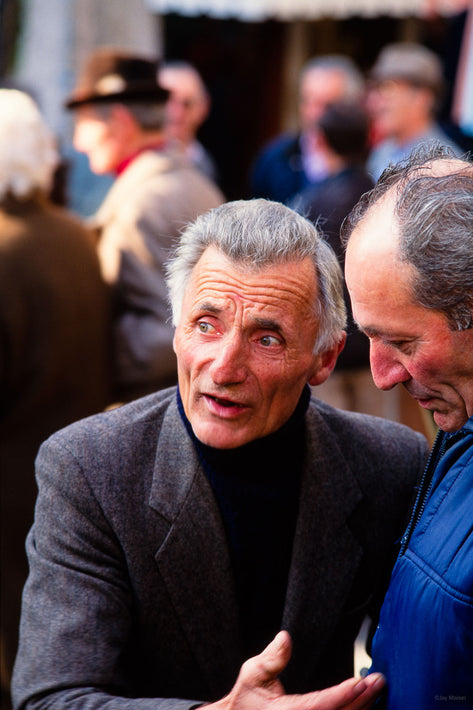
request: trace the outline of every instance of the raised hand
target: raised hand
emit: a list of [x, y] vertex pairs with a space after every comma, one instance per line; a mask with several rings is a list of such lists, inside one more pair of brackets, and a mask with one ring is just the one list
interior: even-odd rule
[[364, 710], [372, 705], [383, 689], [385, 683], [382, 674], [373, 674], [364, 679], [351, 678], [337, 685], [323, 690], [297, 695], [287, 695], [278, 677], [289, 661], [291, 654], [291, 639], [287, 632], [281, 630], [267, 647], [259, 655], [249, 659], [242, 666], [236, 682], [230, 693], [221, 700], [208, 706], [214, 710]]

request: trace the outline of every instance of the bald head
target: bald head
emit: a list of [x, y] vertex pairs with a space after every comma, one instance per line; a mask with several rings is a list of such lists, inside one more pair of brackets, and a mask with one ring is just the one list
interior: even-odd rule
[[411, 157], [407, 164], [395, 167], [385, 173], [371, 193], [363, 197], [343, 229], [348, 240], [346, 259], [346, 279], [351, 298], [354, 318], [370, 340], [370, 360], [374, 382], [382, 389], [390, 389], [400, 383], [424, 407], [433, 412], [435, 423], [446, 431], [456, 431], [473, 413], [473, 166], [469, 161], [454, 159], [447, 151], [424, 151]]
[[343, 239], [347, 243], [347, 273], [354, 268], [354, 259], [364, 259], [365, 268], [374, 268], [376, 261], [391, 256], [398, 264], [409, 265], [412, 283], [412, 298], [423, 307], [443, 312], [453, 329], [460, 330], [471, 327], [473, 307], [473, 165], [469, 160], [457, 159], [447, 147], [424, 148], [413, 153], [409, 160], [387, 169], [371, 192], [364, 195], [343, 226]]

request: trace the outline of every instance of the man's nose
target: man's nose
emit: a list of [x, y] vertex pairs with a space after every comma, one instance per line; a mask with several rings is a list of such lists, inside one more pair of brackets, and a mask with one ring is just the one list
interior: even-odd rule
[[167, 117], [175, 120], [180, 119], [186, 115], [187, 110], [184, 102], [171, 98], [168, 102], [166, 107]]
[[246, 379], [247, 373], [247, 365], [248, 351], [247, 347], [240, 334], [228, 334], [221, 342], [217, 353], [210, 367], [210, 374], [215, 384], [222, 385], [228, 385], [240, 383]]
[[376, 343], [372, 339], [370, 342], [370, 362], [373, 379], [376, 386], [382, 390], [390, 390], [396, 385], [411, 379], [409, 373], [397, 356], [393, 351], [392, 346]]

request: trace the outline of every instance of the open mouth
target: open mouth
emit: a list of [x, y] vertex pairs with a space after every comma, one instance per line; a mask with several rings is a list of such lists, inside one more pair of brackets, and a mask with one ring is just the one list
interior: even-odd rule
[[212, 400], [220, 406], [224, 407], [225, 408], [235, 408], [233, 407], [241, 408], [244, 406], [243, 405], [233, 401], [226, 399], [221, 398], [211, 395], [208, 394], [205, 396]]

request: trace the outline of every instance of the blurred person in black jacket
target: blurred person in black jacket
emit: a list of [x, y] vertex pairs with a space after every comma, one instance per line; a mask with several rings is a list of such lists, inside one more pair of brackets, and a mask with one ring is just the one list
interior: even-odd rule
[[[368, 150], [369, 118], [360, 102], [341, 101], [330, 104], [318, 120], [318, 150], [323, 155], [328, 174], [323, 180], [306, 188], [293, 199], [292, 206], [317, 225], [335, 252], [343, 269], [344, 263], [344, 250], [339, 237], [341, 224], [363, 193], [373, 188], [373, 181], [366, 169], [365, 163]], [[344, 285], [348, 317], [347, 342], [338, 359], [335, 370], [327, 382], [315, 389], [316, 396], [337, 407], [397, 419], [393, 393], [382, 392], [375, 387], [371, 377], [369, 361], [369, 341], [357, 328], [352, 319], [348, 292]]]

